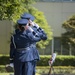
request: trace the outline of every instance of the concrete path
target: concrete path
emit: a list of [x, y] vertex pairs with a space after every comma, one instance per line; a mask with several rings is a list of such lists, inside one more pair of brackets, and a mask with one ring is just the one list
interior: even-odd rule
[[75, 75], [75, 74], [40, 74], [43, 75]]

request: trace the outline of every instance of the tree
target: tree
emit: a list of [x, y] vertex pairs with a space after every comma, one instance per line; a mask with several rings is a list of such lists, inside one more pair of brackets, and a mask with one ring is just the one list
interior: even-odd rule
[[62, 34], [62, 38], [60, 39], [62, 39], [62, 43], [65, 48], [68, 49], [69, 49], [70, 46], [74, 48], [75, 48], [75, 15], [74, 15], [71, 17], [62, 24], [62, 26], [66, 31], [66, 32]]
[[21, 5], [24, 3], [20, 2], [20, 0], [0, 0], [0, 20], [8, 20], [6, 19], [11, 20], [13, 20], [15, 23], [17, 19], [19, 19], [21, 14], [28, 11], [27, 10], [27, 9], [23, 7], [25, 6]]
[[47, 22], [43, 13], [43, 12], [40, 11], [33, 7], [32, 4], [33, 2], [34, 4], [35, 0], [0, 0], [0, 20], [8, 20], [6, 19], [11, 20], [15, 23], [16, 23], [16, 22], [20, 17], [23, 13], [28, 12], [32, 14], [35, 18], [35, 22], [39, 24], [40, 27], [44, 29], [47, 34], [48, 38], [47, 40], [43, 42], [44, 41], [39, 41], [41, 42], [37, 43], [37, 46], [41, 48], [45, 48], [46, 46], [46, 44], [47, 46], [52, 38], [52, 34], [51, 29]]

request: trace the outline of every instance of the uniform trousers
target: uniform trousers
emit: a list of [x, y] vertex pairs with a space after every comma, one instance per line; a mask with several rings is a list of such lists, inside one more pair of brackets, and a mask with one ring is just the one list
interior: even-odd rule
[[33, 75], [35, 75], [36, 71], [37, 60], [34, 60], [33, 63]]
[[14, 75], [33, 75], [33, 61], [22, 62], [18, 61], [19, 62], [14, 62]]

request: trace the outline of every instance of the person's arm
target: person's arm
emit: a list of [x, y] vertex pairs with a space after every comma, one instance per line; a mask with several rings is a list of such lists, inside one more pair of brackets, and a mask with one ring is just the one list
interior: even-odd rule
[[15, 28], [14, 34], [20, 33], [18, 32], [21, 31], [17, 28], [16, 30]]
[[47, 40], [47, 36], [45, 32], [44, 31], [44, 30], [39, 31], [43, 34], [42, 35], [41, 39], [43, 40]]
[[10, 59], [9, 57], [10, 63], [13, 63], [14, 52], [15, 52], [14, 40], [13, 36], [11, 36], [10, 48]]
[[37, 30], [40, 36], [40, 33], [42, 35], [41, 38], [43, 40], [47, 40], [47, 36], [45, 32], [42, 28], [39, 27]]
[[38, 30], [39, 36], [40, 36], [42, 40], [47, 40], [47, 36], [45, 32], [39, 25], [34, 22], [32, 23], [35, 28], [36, 26], [37, 32]]
[[39, 42], [41, 39], [39, 35], [35, 33], [31, 32], [32, 33], [28, 33], [28, 35], [29, 39], [33, 42]]
[[30, 32], [27, 34], [29, 38], [32, 42], [37, 42], [41, 40], [40, 35], [39, 37], [38, 33], [36, 33], [30, 26], [28, 29]]

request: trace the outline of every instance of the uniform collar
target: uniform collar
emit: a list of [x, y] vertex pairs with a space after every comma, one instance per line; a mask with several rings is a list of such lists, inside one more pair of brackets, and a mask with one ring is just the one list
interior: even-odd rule
[[23, 34], [26, 34], [26, 30], [20, 32]]

